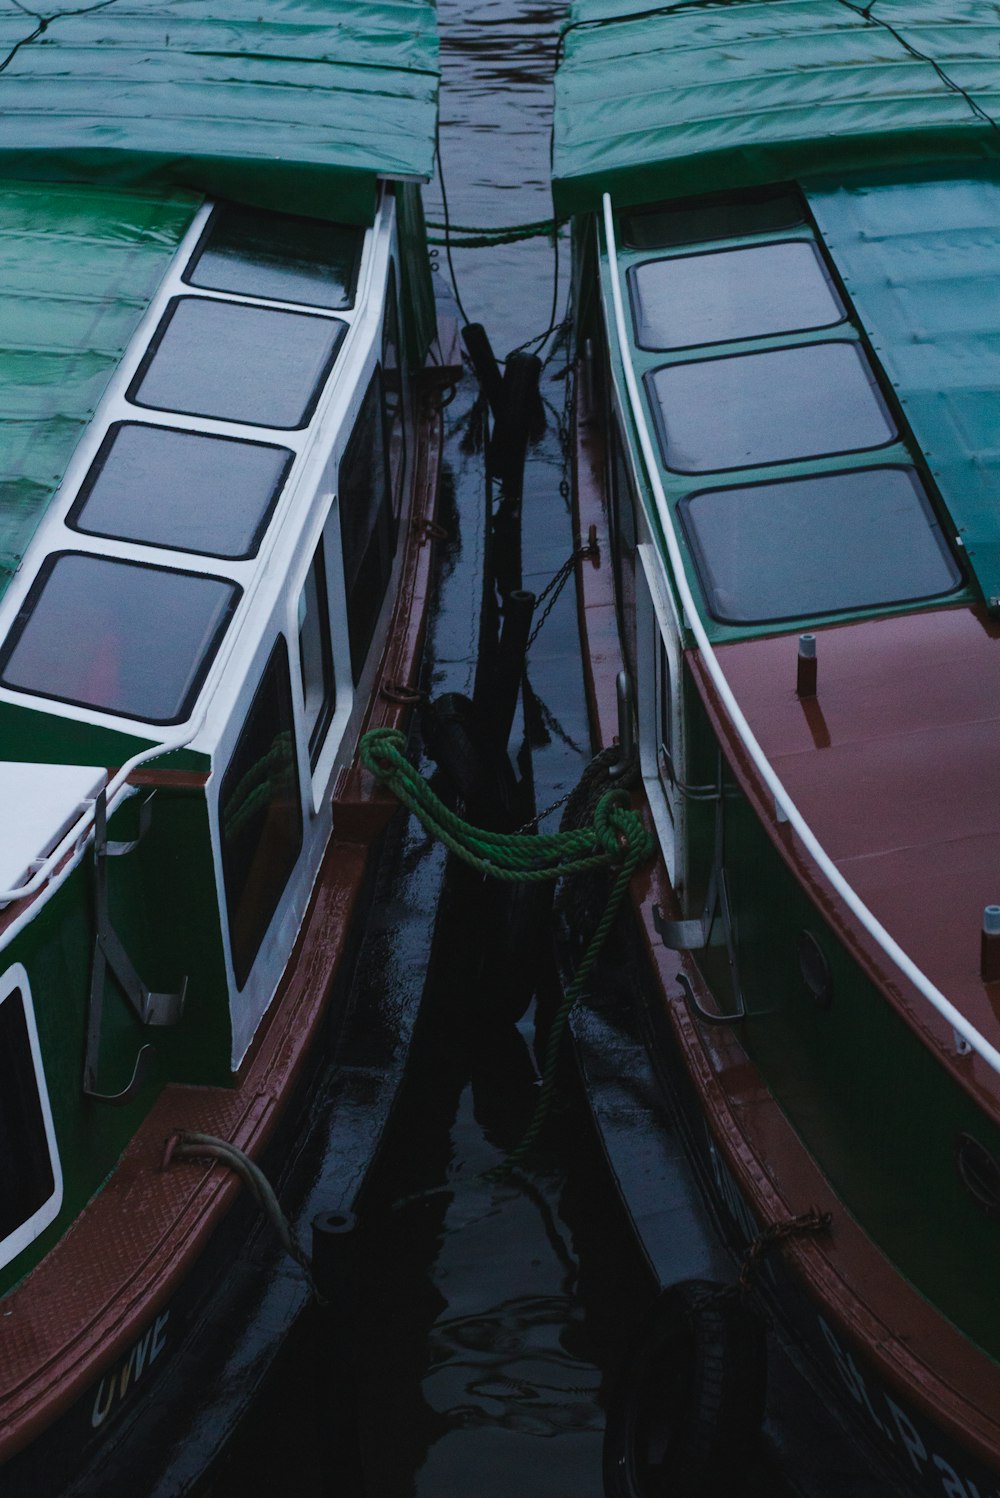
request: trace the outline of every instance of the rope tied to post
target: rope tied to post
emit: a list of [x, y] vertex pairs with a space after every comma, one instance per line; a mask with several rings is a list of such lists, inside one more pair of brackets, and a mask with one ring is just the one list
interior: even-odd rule
[[492, 832], [472, 826], [447, 807], [405, 755], [405, 736], [399, 729], [381, 728], [365, 733], [360, 744], [361, 763], [418, 817], [423, 825], [460, 859], [483, 874], [509, 882], [550, 882], [567, 875], [622, 865], [630, 873], [654, 850], [651, 838], [625, 791], [609, 790], [598, 800], [591, 825], [550, 834]]
[[618, 870], [602, 914], [550, 1028], [538, 1100], [530, 1125], [518, 1145], [488, 1177], [508, 1172], [520, 1163], [536, 1141], [548, 1117], [554, 1091], [559, 1050], [571, 1010], [589, 980], [637, 866], [653, 854], [655, 844], [624, 788], [606, 791], [597, 801], [589, 824], [549, 834], [503, 833], [474, 828], [442, 803], [405, 754], [405, 736], [399, 729], [379, 728], [363, 735], [359, 755], [366, 769], [391, 790], [452, 853], [483, 874], [505, 881], [548, 881], [603, 868]]

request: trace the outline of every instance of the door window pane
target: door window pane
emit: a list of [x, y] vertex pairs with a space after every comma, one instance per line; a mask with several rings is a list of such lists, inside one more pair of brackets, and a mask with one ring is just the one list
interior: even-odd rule
[[353, 675], [358, 679], [369, 649], [390, 577], [395, 546], [395, 530], [390, 501], [381, 376], [376, 369], [341, 462], [339, 480], [341, 529]]
[[181, 722], [188, 716], [241, 592], [226, 580], [83, 554], [55, 554], [44, 563], [0, 655], [0, 678], [5, 686], [155, 723]]
[[284, 448], [129, 422], [112, 427], [99, 452], [68, 521], [80, 531], [229, 559], [255, 555], [294, 456]]
[[316, 552], [299, 601], [298, 609], [300, 662], [307, 735], [311, 766], [315, 768], [335, 707], [336, 696], [324, 554], [322, 541]]
[[353, 306], [363, 233], [361, 229], [302, 217], [285, 216], [235, 204], [217, 205], [184, 279], [194, 285], [244, 295], [342, 310]]
[[13, 988], [0, 1003], [0, 1241], [35, 1215], [53, 1194], [55, 1184], [22, 994], [19, 988]]
[[947, 593], [959, 586], [962, 580], [916, 472], [904, 467], [883, 467], [704, 492], [680, 502], [679, 511], [713, 618], [727, 623], [767, 622], [925, 599]]
[[629, 272], [637, 340], [642, 348], [666, 350], [826, 327], [844, 320], [844, 309], [817, 249], [811, 242], [784, 242], [648, 262]]
[[897, 429], [862, 349], [854, 342], [836, 341], [682, 363], [658, 370], [647, 376], [658, 423], [663, 460], [668, 468], [685, 473], [698, 473], [778, 463], [882, 446], [894, 440]]
[[306, 425], [346, 332], [346, 323], [308, 314], [186, 296], [172, 301], [129, 393], [129, 399], [142, 406], [267, 427], [293, 429]]
[[302, 820], [286, 642], [279, 636], [220, 787], [220, 815], [222, 863], [236, 986], [242, 989], [298, 857], [302, 839]]
[[405, 414], [403, 395], [403, 365], [394, 270], [390, 264], [389, 281], [382, 349], [384, 396], [389, 452], [389, 464], [394, 516], [398, 517], [401, 507], [406, 451]]

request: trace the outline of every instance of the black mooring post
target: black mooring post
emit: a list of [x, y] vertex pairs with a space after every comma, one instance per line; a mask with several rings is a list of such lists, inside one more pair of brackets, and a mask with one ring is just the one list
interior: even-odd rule
[[489, 449], [491, 471], [502, 485], [505, 499], [520, 501], [522, 495], [527, 447], [531, 432], [537, 423], [541, 361], [537, 356], [514, 350], [507, 358], [500, 395], [500, 404]]
[[461, 335], [473, 365], [474, 370], [495, 421], [501, 409], [502, 397], [501, 393], [503, 377], [484, 328], [480, 323], [471, 323], [463, 327]]
[[527, 590], [515, 589], [506, 596], [493, 691], [493, 722], [500, 744], [505, 748], [509, 739], [524, 674], [527, 646], [535, 604], [535, 595]]
[[322, 1211], [312, 1221], [312, 1275], [320, 1301], [318, 1320], [319, 1354], [317, 1358], [320, 1430], [327, 1432], [324, 1455], [333, 1479], [330, 1490], [341, 1498], [364, 1498], [364, 1478], [360, 1443], [358, 1385], [358, 1305], [359, 1227], [354, 1212]]

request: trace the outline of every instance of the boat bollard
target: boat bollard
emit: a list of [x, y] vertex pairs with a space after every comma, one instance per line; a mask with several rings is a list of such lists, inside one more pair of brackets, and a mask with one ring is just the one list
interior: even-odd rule
[[981, 936], [981, 976], [984, 982], [992, 982], [1000, 979], [1000, 905], [994, 905], [984, 907]]
[[816, 697], [817, 671], [816, 635], [809, 633], [799, 635], [796, 688], [797, 695], [801, 698]]
[[505, 748], [509, 740], [524, 673], [528, 640], [535, 604], [535, 595], [528, 590], [514, 589], [505, 597], [503, 624], [499, 642], [493, 690], [493, 715], [495, 731], [501, 744]]
[[617, 759], [608, 771], [609, 780], [617, 779], [629, 769], [633, 758], [635, 746], [634, 731], [633, 697], [631, 681], [628, 673], [623, 670], [618, 673], [616, 681], [619, 755]]
[[312, 1221], [312, 1273], [319, 1303], [317, 1319], [317, 1366], [318, 1429], [326, 1434], [324, 1456], [338, 1477], [337, 1492], [345, 1498], [364, 1498], [364, 1484], [359, 1425], [358, 1376], [358, 1304], [359, 1228], [355, 1213], [348, 1211], [321, 1211]]

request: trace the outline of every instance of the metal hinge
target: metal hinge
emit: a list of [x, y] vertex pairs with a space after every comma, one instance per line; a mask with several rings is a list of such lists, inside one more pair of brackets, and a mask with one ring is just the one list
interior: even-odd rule
[[106, 790], [102, 789], [95, 803], [94, 828], [95, 912], [96, 933], [91, 978], [83, 1091], [86, 1096], [105, 1102], [119, 1105], [129, 1102], [145, 1081], [155, 1050], [151, 1044], [144, 1044], [138, 1052], [130, 1081], [121, 1092], [114, 1094], [102, 1093], [97, 1086], [105, 979], [109, 968], [142, 1024], [154, 1027], [173, 1026], [182, 1018], [188, 983], [187, 975], [176, 992], [156, 992], [143, 982], [110, 919], [108, 900], [107, 858], [123, 856], [136, 848], [150, 825], [152, 796], [147, 798], [140, 811], [139, 836], [130, 843], [108, 842]]

